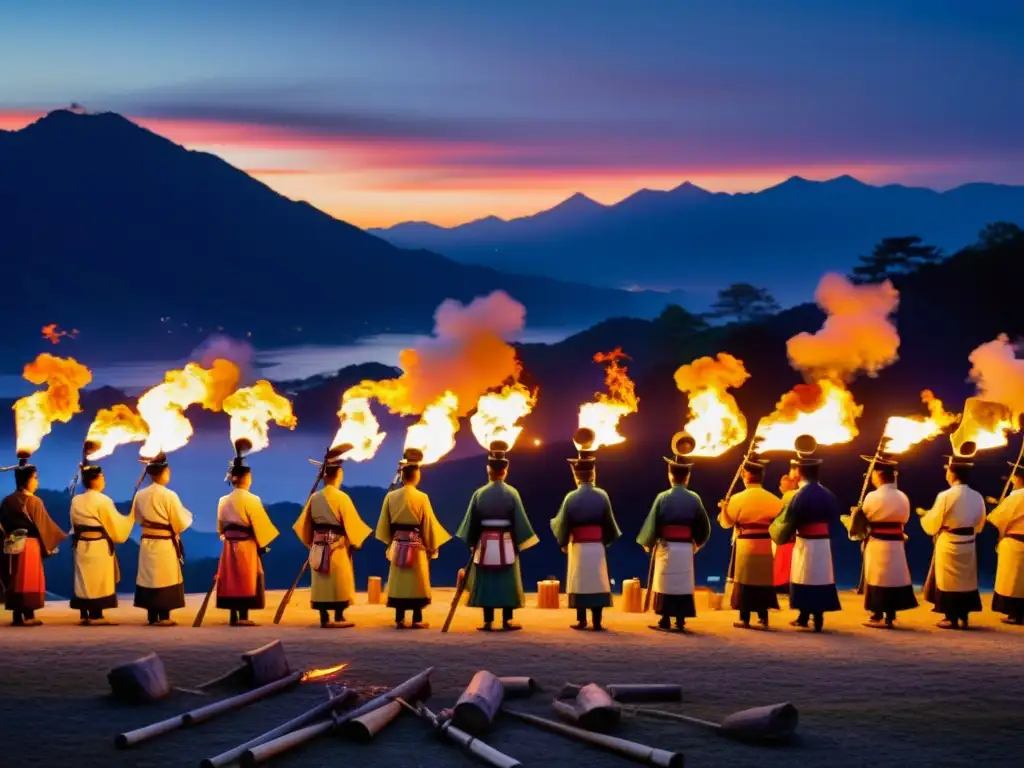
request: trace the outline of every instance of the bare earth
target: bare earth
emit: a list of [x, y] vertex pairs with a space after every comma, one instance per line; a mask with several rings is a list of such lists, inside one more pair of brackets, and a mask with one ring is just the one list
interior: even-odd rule
[[[500, 675], [530, 675], [547, 688], [544, 692], [513, 706], [548, 716], [550, 695], [564, 682], [673, 682], [684, 686], [684, 703], [659, 706], [714, 720], [746, 707], [791, 700], [800, 710], [800, 743], [783, 749], [739, 745], [683, 724], [627, 719], [619, 736], [684, 753], [688, 766], [929, 766], [1020, 765], [1024, 703], [1021, 694], [1024, 629], [1001, 625], [992, 612], [976, 615], [972, 632], [944, 632], [933, 627], [937, 616], [924, 607], [901, 615], [899, 631], [885, 632], [861, 627], [864, 614], [855, 595], [844, 595], [844, 612], [827, 616], [828, 632], [820, 636], [788, 627], [788, 610], [773, 615], [773, 633], [734, 630], [732, 612], [702, 610], [687, 636], [649, 632], [650, 616], [608, 611], [605, 634], [570, 632], [573, 613], [529, 608], [516, 614], [524, 632], [488, 635], [474, 631], [480, 612], [462, 606], [449, 635], [439, 633], [452, 591], [438, 590], [427, 614], [432, 630], [396, 632], [388, 608], [361, 602], [348, 612], [357, 629], [320, 630], [305, 593], [297, 593], [282, 626], [270, 623], [280, 594], [268, 595], [269, 610], [254, 615], [258, 628], [228, 628], [226, 613], [211, 609], [203, 629], [190, 628], [200, 597], [174, 616], [183, 626], [167, 629], [145, 627], [141, 612], [129, 606], [108, 613], [121, 626], [82, 628], [66, 605], [52, 604], [39, 614], [46, 626], [22, 629], [0, 627], [0, 766], [198, 766], [200, 760], [244, 741], [315, 705], [327, 695], [322, 684], [309, 683], [189, 730], [174, 732], [124, 752], [114, 749], [113, 736], [216, 699], [177, 693], [161, 704], [135, 708], [113, 703], [107, 696], [106, 670], [154, 650], [162, 657], [174, 685], [191, 686], [234, 667], [241, 653], [280, 637], [294, 669], [351, 663], [337, 681], [376, 692], [433, 665], [433, 709], [450, 706], [476, 670], [486, 668]], [[365, 747], [328, 736], [270, 764], [282, 766], [469, 766], [475, 764], [455, 747], [435, 740], [423, 723], [405, 715]], [[625, 760], [503, 718], [486, 740], [528, 766], [620, 766]]]

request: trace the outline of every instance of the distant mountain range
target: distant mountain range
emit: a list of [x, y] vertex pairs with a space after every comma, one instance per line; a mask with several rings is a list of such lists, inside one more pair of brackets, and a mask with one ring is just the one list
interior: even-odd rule
[[526, 306], [533, 327], [578, 327], [613, 315], [656, 315], [671, 297], [614, 290], [501, 272], [489, 267], [461, 264], [426, 250], [403, 250], [301, 202], [289, 200], [213, 155], [187, 150], [113, 113], [79, 114], [60, 109], [17, 131], [0, 131], [0, 253], [6, 273], [0, 319], [6, 335], [5, 350], [14, 359], [39, 351], [41, 326], [54, 322], [80, 331], [75, 351], [92, 362], [131, 359], [159, 347], [160, 358], [184, 354], [218, 327], [237, 337], [251, 336], [261, 348], [302, 343], [340, 343], [371, 334], [430, 331], [436, 306], [447, 297], [464, 301], [502, 288]]
[[709, 298], [717, 288], [738, 280], [768, 286], [785, 305], [807, 300], [822, 272], [830, 270], [848, 271], [860, 254], [867, 253], [884, 236], [917, 235], [949, 252], [973, 241], [982, 226], [993, 221], [1024, 223], [1024, 187], [973, 183], [944, 192], [894, 185], [874, 187], [847, 176], [819, 182], [796, 177], [757, 193], [713, 193], [687, 182], [669, 191], [640, 190], [617, 204], [605, 206], [579, 193], [546, 211], [506, 221], [494, 216], [448, 228], [418, 221], [370, 231], [401, 247], [426, 247], [465, 263], [487, 265], [516, 272], [583, 281], [596, 285], [621, 287], [640, 286], [687, 290]]

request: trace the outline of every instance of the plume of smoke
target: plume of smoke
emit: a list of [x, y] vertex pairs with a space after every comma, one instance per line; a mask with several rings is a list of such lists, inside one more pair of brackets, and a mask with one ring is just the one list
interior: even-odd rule
[[445, 301], [436, 309], [433, 339], [416, 349], [404, 349], [398, 359], [403, 372], [400, 378], [381, 381], [365, 381], [349, 389], [344, 396], [345, 401], [354, 397], [374, 397], [394, 413], [419, 414], [449, 391], [458, 398], [459, 416], [465, 416], [476, 407], [478, 398], [488, 390], [509, 380], [517, 381], [521, 368], [515, 350], [508, 342], [525, 324], [525, 307], [502, 291], [495, 291], [466, 305], [451, 299]]
[[841, 275], [830, 273], [823, 276], [815, 293], [816, 302], [828, 315], [821, 329], [814, 334], [800, 333], [787, 341], [787, 350], [791, 365], [813, 380], [826, 379], [845, 382], [862, 371], [872, 377], [898, 359], [899, 335], [890, 317], [898, 307], [899, 293], [888, 280], [880, 284], [854, 285]]
[[723, 393], [727, 388], [739, 388], [750, 376], [741, 360], [727, 353], [718, 353], [716, 357], [703, 356], [677, 369], [674, 378], [680, 392], [690, 393], [706, 389], [712, 389]]
[[969, 359], [972, 365], [970, 377], [976, 384], [979, 396], [986, 400], [1006, 405], [1013, 413], [1015, 422], [1024, 412], [1024, 359], [1017, 358], [1015, 345], [1011, 344], [1007, 335], [1003, 334], [995, 339], [979, 346], [970, 354]]
[[234, 364], [238, 372], [238, 382], [247, 383], [254, 379], [255, 350], [248, 342], [235, 339], [222, 334], [214, 334], [201, 343], [192, 353], [188, 359], [199, 363], [203, 368], [212, 368], [216, 360], [229, 361]]

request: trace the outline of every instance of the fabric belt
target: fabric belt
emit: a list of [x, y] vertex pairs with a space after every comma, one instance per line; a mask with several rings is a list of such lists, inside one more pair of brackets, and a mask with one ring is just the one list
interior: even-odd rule
[[1007, 534], [1005, 538], [1009, 538], [1019, 542], [1024, 543], [1024, 534], [1014, 533], [1010, 533], [1012, 534]]
[[951, 528], [943, 527], [941, 531], [960, 536], [973, 536], [976, 530], [972, 527], [967, 527]]
[[512, 523], [510, 520], [492, 519], [483, 519], [480, 523], [481, 527], [487, 529], [508, 529], [512, 527]]
[[[72, 548], [77, 548], [80, 541], [99, 541], [106, 540], [111, 555], [114, 555], [114, 544], [108, 533], [104, 527], [100, 525], [95, 526], [87, 525], [73, 525]], [[86, 538], [84, 534], [100, 534], [94, 538]]]
[[422, 527], [418, 524], [411, 524], [390, 522], [390, 526], [393, 531], [412, 531], [419, 532]]
[[829, 538], [829, 527], [827, 522], [815, 522], [813, 523], [806, 523], [801, 525], [797, 528], [796, 535], [801, 538], [808, 539], [824, 539]]
[[345, 529], [343, 525], [324, 523], [313, 523], [312, 528], [313, 532], [328, 532], [343, 535], [345, 534]]
[[877, 523], [869, 523], [869, 537], [881, 540], [894, 541], [904, 541], [904, 526], [902, 523], [882, 522]]
[[[236, 541], [250, 540], [255, 539], [254, 529], [250, 526], [246, 526], [239, 524], [231, 523], [227, 523], [222, 526], [223, 533], [225, 540]], [[228, 533], [240, 534], [236, 536], [229, 536]]]
[[586, 525], [574, 527], [571, 532], [571, 540], [578, 543], [599, 543], [603, 541], [603, 528], [599, 525]]
[[[173, 544], [179, 561], [184, 562], [185, 556], [184, 548], [180, 538], [169, 523], [156, 523], [144, 520], [142, 522], [142, 539], [165, 540], [170, 540]], [[166, 536], [155, 535], [150, 531], [162, 531], [171, 534]]]
[[769, 525], [765, 523], [748, 523], [750, 524], [737, 525], [738, 533], [737, 539], [770, 539], [769, 529]]
[[660, 536], [665, 542], [692, 542], [692, 530], [690, 526], [684, 525], [665, 525], [661, 527]]

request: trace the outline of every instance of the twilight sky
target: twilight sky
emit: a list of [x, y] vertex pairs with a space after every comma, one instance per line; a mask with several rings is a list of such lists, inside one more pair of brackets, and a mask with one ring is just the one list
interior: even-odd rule
[[188, 147], [215, 152], [290, 197], [302, 199], [363, 227], [417, 218], [450, 225], [492, 213], [506, 217], [535, 212], [580, 190], [608, 204], [641, 187], [670, 188], [687, 179], [713, 190], [746, 191], [766, 187], [793, 174], [822, 179], [848, 172], [868, 182], [901, 182], [942, 188], [977, 180], [1024, 184], [1024, 3], [1019, 0], [633, 0], [450, 0], [362, 2], [351, 0], [181, 0], [163, 4], [117, 0], [38, 0], [0, 3], [0, 128], [19, 128], [44, 112], [77, 101], [91, 110], [115, 110]]

